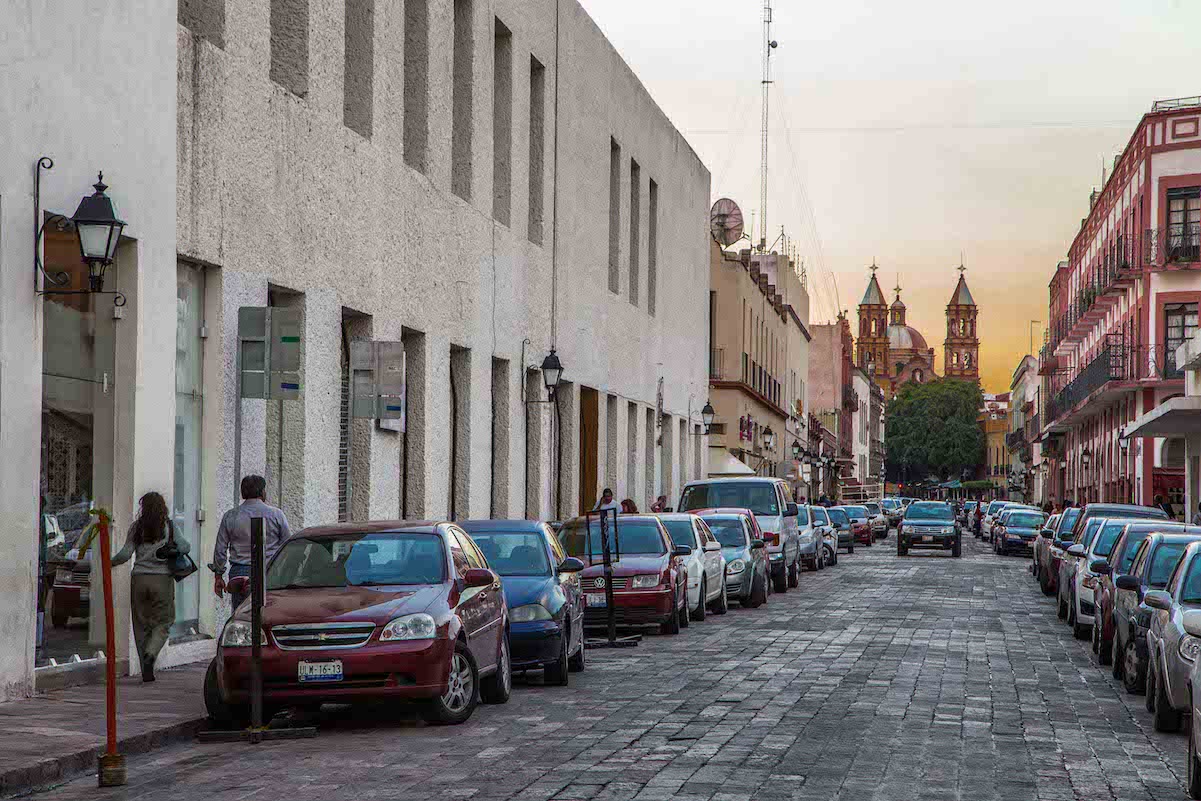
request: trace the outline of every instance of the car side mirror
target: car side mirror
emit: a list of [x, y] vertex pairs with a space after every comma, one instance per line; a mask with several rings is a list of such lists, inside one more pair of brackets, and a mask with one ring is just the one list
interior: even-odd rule
[[491, 586], [495, 580], [494, 575], [491, 570], [477, 568], [467, 569], [463, 576], [464, 585], [469, 588], [476, 587], [484, 587]]
[[1048, 539], [1052, 539], [1055, 533], [1050, 529], [1042, 529], [1038, 534], [1043, 537]]
[[1184, 612], [1182, 623], [1185, 630], [1189, 635], [1196, 637], [1201, 637], [1201, 610], [1192, 610]]
[[1151, 590], [1146, 593], [1143, 598], [1143, 603], [1149, 607], [1159, 610], [1169, 610], [1171, 606], [1171, 597], [1165, 592], [1161, 590]]
[[786, 517], [797, 517], [799, 513], [798, 504], [790, 502], [787, 506], [784, 515]]
[[1085, 552], [1084, 544], [1077, 543], [1070, 546], [1066, 549], [1067, 554], [1076, 557], [1083, 556]]
[[1100, 575], [1110, 575], [1112, 571], [1108, 562], [1104, 559], [1099, 559], [1090, 563], [1089, 568], [1090, 572]]
[[673, 555], [679, 557], [687, 557], [691, 555], [693, 550], [690, 546], [684, 545], [676, 545], [673, 550]]
[[576, 573], [584, 570], [586, 566], [583, 561], [575, 557], [568, 556], [560, 564], [558, 568], [560, 573]]
[[1071, 538], [1061, 538], [1056, 540], [1055, 544], [1062, 549], [1066, 550], [1073, 542]]
[[705, 544], [704, 549], [707, 553], [708, 552], [720, 551], [722, 546], [716, 542], [710, 542]]
[[763, 540], [759, 539], [755, 539], [751, 541], [750, 546], [751, 550], [761, 550], [766, 548], [766, 544]]
[[1137, 591], [1141, 588], [1141, 583], [1137, 576], [1127, 574], [1117, 576], [1114, 582], [1116, 588], [1122, 590], [1133, 591]]

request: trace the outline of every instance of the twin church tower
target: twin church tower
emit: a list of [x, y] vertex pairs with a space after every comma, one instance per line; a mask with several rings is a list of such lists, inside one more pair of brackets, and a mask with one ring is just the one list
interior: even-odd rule
[[[877, 267], [873, 263], [871, 278], [858, 309], [859, 329], [856, 345], [856, 364], [868, 372], [889, 398], [907, 381], [923, 382], [940, 376], [935, 370], [934, 349], [929, 347], [922, 334], [906, 323], [906, 307], [900, 297], [901, 289], [899, 285], [895, 288], [896, 298], [890, 307], [886, 300], [876, 276]], [[965, 280], [965, 268], [961, 266], [958, 281], [946, 311], [947, 326], [944, 347], [943, 377], [979, 381], [977, 323], [977, 307]]]

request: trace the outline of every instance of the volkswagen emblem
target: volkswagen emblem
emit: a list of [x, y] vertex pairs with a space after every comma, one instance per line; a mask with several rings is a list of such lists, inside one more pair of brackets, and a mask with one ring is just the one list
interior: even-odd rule
[[602, 576], [595, 579], [595, 586], [598, 588], [603, 588], [605, 585], [605, 580]]

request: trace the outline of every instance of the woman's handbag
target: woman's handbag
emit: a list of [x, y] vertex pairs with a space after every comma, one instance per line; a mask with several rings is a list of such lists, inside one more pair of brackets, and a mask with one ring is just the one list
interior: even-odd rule
[[169, 573], [177, 583], [197, 572], [198, 568], [193, 559], [187, 554], [181, 553], [174, 539], [174, 526], [172, 521], [168, 520], [169, 534], [167, 543], [156, 551], [156, 557], [166, 562]]

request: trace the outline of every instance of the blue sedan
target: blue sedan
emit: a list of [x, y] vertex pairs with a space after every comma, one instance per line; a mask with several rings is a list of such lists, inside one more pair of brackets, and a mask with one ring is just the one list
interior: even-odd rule
[[586, 567], [579, 559], [566, 556], [550, 527], [541, 522], [522, 520], [480, 520], [460, 523], [485, 556], [491, 569], [501, 576], [510, 620], [510, 650], [513, 670], [543, 670], [546, 684], [568, 685], [569, 672], [581, 672], [585, 666], [584, 627], [584, 600], [577, 573]]

